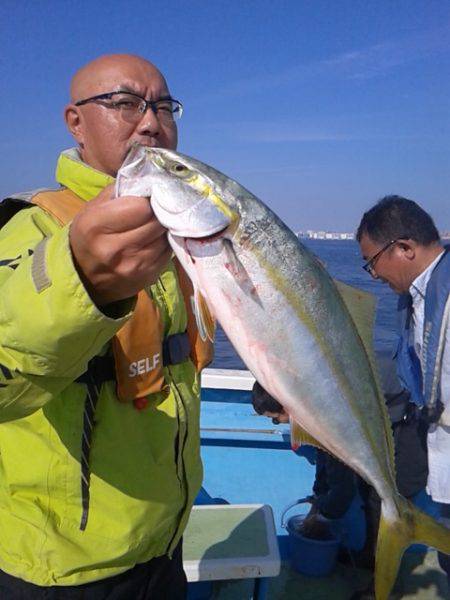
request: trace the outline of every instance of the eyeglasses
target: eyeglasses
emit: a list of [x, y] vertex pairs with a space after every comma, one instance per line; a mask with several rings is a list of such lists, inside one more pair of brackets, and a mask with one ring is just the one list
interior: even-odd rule
[[154, 101], [147, 100], [137, 94], [125, 91], [118, 91], [101, 94], [81, 100], [75, 103], [75, 106], [81, 106], [90, 103], [98, 103], [108, 108], [116, 110], [120, 112], [122, 117], [129, 121], [137, 121], [141, 119], [143, 114], [150, 108], [160, 122], [170, 123], [181, 118], [183, 111], [182, 103], [172, 98], [165, 98]]
[[375, 263], [383, 253], [402, 238], [397, 238], [389, 242], [378, 252], [364, 264], [362, 266], [363, 269], [371, 275], [374, 276], [375, 274]]

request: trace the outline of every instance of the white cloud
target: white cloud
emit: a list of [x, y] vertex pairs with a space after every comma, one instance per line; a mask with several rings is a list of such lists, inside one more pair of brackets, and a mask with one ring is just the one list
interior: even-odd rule
[[365, 48], [349, 51], [323, 60], [319, 60], [308, 64], [299, 64], [277, 72], [233, 82], [214, 92], [208, 98], [204, 96], [203, 100], [209, 100], [213, 97], [227, 97], [241, 96], [265, 89], [277, 87], [281, 88], [290, 84], [321, 76], [348, 79], [366, 79], [379, 76], [409, 63], [426, 59], [441, 53], [446, 53], [450, 51], [450, 25], [446, 24], [439, 29], [413, 34], [382, 42]]

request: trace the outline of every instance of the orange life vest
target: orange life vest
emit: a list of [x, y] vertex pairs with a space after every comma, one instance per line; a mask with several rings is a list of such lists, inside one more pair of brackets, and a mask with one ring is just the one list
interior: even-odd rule
[[[122, 402], [134, 401], [161, 390], [165, 386], [163, 364], [163, 327], [158, 308], [144, 289], [138, 293], [136, 306], [132, 316], [112, 339], [118, 397]], [[182, 292], [187, 313], [187, 333], [191, 347], [190, 356], [198, 372], [210, 363], [213, 357], [213, 344], [209, 341], [201, 340], [191, 306], [191, 298], [193, 294], [193, 286], [177, 259], [174, 259], [179, 283]], [[59, 190], [39, 192], [32, 197], [31, 201], [64, 225], [71, 221], [76, 214], [86, 206], [86, 202], [69, 189], [63, 188]], [[144, 357], [152, 361], [151, 365], [142, 364]]]

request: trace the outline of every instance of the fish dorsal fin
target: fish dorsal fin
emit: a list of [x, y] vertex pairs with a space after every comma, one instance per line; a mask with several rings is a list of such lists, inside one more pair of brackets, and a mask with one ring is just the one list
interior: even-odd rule
[[322, 450], [328, 451], [324, 448], [322, 444], [312, 436], [300, 425], [290, 417], [290, 433], [291, 445], [293, 450], [297, 450], [301, 445], [308, 445], [313, 446]]
[[373, 335], [375, 320], [376, 299], [373, 294], [348, 285], [338, 280], [334, 280], [338, 290], [351, 316], [365, 349], [371, 366], [376, 378], [378, 388], [381, 392], [380, 380], [378, 374], [378, 366], [373, 347]]
[[394, 448], [390, 422], [385, 404], [379, 373], [378, 363], [375, 356], [373, 341], [373, 335], [375, 319], [376, 299], [372, 294], [346, 284], [338, 280], [334, 280], [338, 290], [351, 316], [365, 349], [369, 362], [371, 366], [377, 388], [383, 416], [385, 423], [385, 427], [392, 468], [395, 470]]
[[369, 343], [372, 349], [373, 339], [373, 330], [375, 318], [376, 300], [373, 294], [346, 284], [341, 281], [335, 279], [334, 282], [347, 308], [350, 313], [360, 335], [365, 345]]
[[194, 313], [200, 337], [204, 341], [209, 340], [213, 343], [215, 331], [215, 322], [211, 315], [211, 313], [203, 296], [198, 289], [194, 289], [194, 296], [191, 296], [191, 302], [193, 313]]

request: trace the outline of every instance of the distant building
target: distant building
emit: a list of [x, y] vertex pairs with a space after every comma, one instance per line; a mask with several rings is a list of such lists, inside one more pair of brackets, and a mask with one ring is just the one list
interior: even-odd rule
[[354, 233], [344, 232], [330, 232], [322, 230], [318, 231], [312, 230], [308, 230], [305, 232], [298, 232], [297, 235], [300, 238], [312, 239], [329, 240], [350, 240], [354, 239]]
[[[331, 232], [323, 230], [315, 231], [317, 230], [307, 230], [306, 232], [302, 231], [297, 232], [298, 238], [309, 239], [332, 240], [354, 240], [356, 235], [352, 232]], [[442, 240], [450, 240], [450, 231], [444, 231], [439, 233]]]

